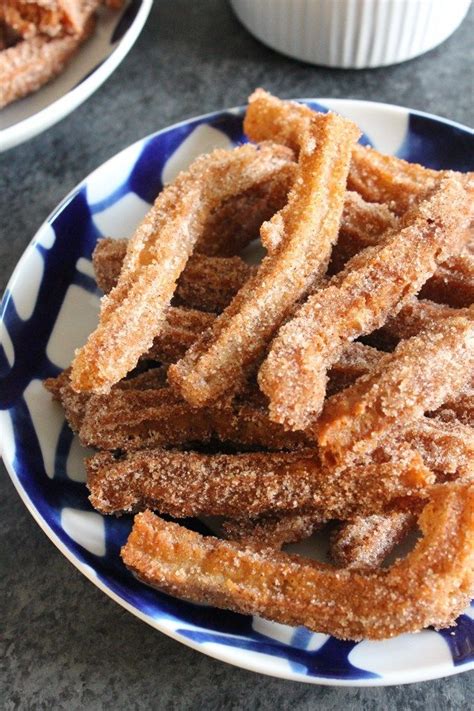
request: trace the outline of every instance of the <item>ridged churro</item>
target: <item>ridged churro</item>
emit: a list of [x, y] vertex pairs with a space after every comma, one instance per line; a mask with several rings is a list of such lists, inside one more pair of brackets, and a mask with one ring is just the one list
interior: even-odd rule
[[375, 569], [380, 567], [386, 558], [416, 524], [417, 517], [410, 512], [403, 511], [386, 514], [374, 514], [370, 516], [357, 516], [349, 521], [343, 523], [330, 534], [330, 555], [333, 563], [339, 567], [349, 569]]
[[257, 453], [233, 455], [209, 455], [187, 452], [156, 450], [134, 451], [119, 459], [103, 451], [86, 461], [91, 504], [101, 513], [126, 513], [149, 508], [177, 517], [215, 515], [234, 518], [289, 511], [315, 511], [328, 518], [345, 519], [352, 515], [379, 512], [410, 502], [414, 505], [429, 494], [434, 477], [415, 451], [401, 449], [396, 460], [379, 463], [371, 462], [343, 469], [323, 468], [315, 451], [279, 453]]
[[196, 252], [212, 256], [219, 256], [223, 257], [236, 255], [252, 241], [258, 238], [261, 224], [270, 218], [285, 205], [288, 193], [294, 180], [297, 165], [289, 163], [283, 170], [275, 172], [268, 181], [252, 187], [238, 195], [230, 197], [217, 209], [210, 215], [202, 235], [196, 245]]
[[339, 569], [267, 549], [258, 549], [199, 535], [173, 523], [165, 522], [148, 511], [136, 517], [131, 535], [121, 552], [124, 563], [142, 580], [171, 594], [198, 602], [204, 602], [248, 614], [257, 614], [284, 624], [299, 625], [345, 639], [380, 639], [419, 630], [430, 625], [444, 627], [451, 624], [468, 603], [474, 584], [474, 486], [452, 485], [434, 493], [418, 520], [423, 536], [411, 553], [387, 569], [363, 572]]
[[[237, 256], [231, 257], [214, 257], [196, 253], [191, 256], [177, 284], [172, 303], [182, 305], [189, 308], [218, 313], [224, 309], [251, 274], [253, 269]], [[102, 239], [98, 242], [93, 254], [93, 264], [98, 286], [107, 294], [116, 285], [127, 248], [127, 240]]]
[[88, 38], [94, 27], [94, 18], [91, 17], [80, 33], [55, 38], [51, 39], [43, 35], [38, 35], [20, 42], [0, 52], [0, 109], [10, 103], [25, 96], [41, 87], [59, 74], [83, 42]]
[[[264, 259], [255, 275], [248, 280], [224, 312], [218, 318], [210, 331], [191, 347], [184, 358], [169, 368], [169, 380], [192, 405], [203, 405], [216, 399], [225, 392], [235, 391], [244, 381], [249, 369], [262, 354], [269, 339], [296, 303], [325, 271], [332, 245], [336, 240], [339, 222], [343, 206], [346, 178], [352, 146], [359, 135], [355, 125], [329, 113], [314, 120], [301, 140], [299, 172], [289, 196], [287, 205], [270, 220], [271, 230], [283, 235], [277, 251]], [[269, 223], [261, 227], [269, 232]]]
[[192, 407], [178, 396], [168, 387], [140, 390], [129, 388], [125, 390], [116, 387], [106, 395], [93, 395], [85, 407], [79, 432], [81, 442], [85, 445], [107, 450], [121, 449], [126, 451], [161, 446], [169, 447], [193, 443], [206, 443], [213, 440], [230, 443], [243, 447], [265, 447], [271, 450], [291, 449], [303, 445], [308, 445], [311, 441], [302, 433], [288, 433], [280, 425], [270, 422], [266, 408], [247, 400], [225, 401], [210, 407], [198, 409]]
[[[383, 155], [372, 148], [356, 145], [353, 150], [351, 167], [348, 179], [348, 189], [356, 191], [368, 202], [383, 203], [396, 214], [402, 215], [418, 201], [425, 198], [437, 185], [442, 178], [456, 177], [472, 195], [474, 188], [474, 173], [462, 173], [451, 171], [436, 171], [417, 164], [410, 163], [394, 156]], [[289, 147], [298, 154], [300, 136], [304, 133], [315, 112], [307, 106], [291, 101], [283, 101], [261, 89], [257, 89], [249, 98], [249, 104], [244, 122], [245, 133], [252, 141], [273, 140]]]
[[424, 299], [430, 299], [436, 302], [448, 304], [453, 307], [467, 307], [474, 303], [474, 255], [466, 253], [450, 257], [437, 269], [435, 273], [424, 285], [421, 290], [420, 297]]
[[258, 379], [261, 388], [270, 399], [270, 417], [292, 429], [307, 429], [320, 413], [325, 395], [328, 369], [340, 356], [348, 342], [383, 325], [390, 313], [396, 313], [421, 287], [423, 283], [449, 255], [462, 247], [465, 227], [469, 219], [469, 205], [466, 193], [456, 180], [444, 180], [428, 199], [417, 206], [402, 219], [399, 231], [389, 232], [379, 245], [365, 249], [350, 260], [343, 272], [335, 276], [328, 285], [312, 294], [291, 320], [280, 329], [260, 370]]
[[384, 436], [417, 420], [426, 412], [437, 409], [446, 401], [460, 393], [470, 380], [474, 367], [474, 317], [454, 317], [438, 322], [434, 328], [401, 342], [394, 353], [386, 354], [370, 373], [358, 379], [354, 385], [328, 399], [317, 425], [318, 440], [327, 461], [341, 463], [352, 457], [367, 454], [375, 448]]
[[279, 516], [269, 515], [256, 518], [231, 519], [225, 520], [222, 526], [225, 537], [231, 540], [259, 547], [268, 547], [278, 550], [285, 544], [296, 543], [309, 537], [324, 524], [324, 519], [314, 513], [301, 513], [297, 512], [283, 514]]
[[203, 226], [210, 213], [226, 199], [266, 180], [290, 161], [287, 150], [275, 145], [263, 145], [257, 148], [248, 144], [231, 150], [217, 150], [196, 159], [190, 168], [182, 173], [160, 193], [154, 205], [137, 229], [129, 243], [117, 286], [102, 299], [99, 325], [82, 348], [77, 351], [72, 365], [71, 380], [75, 390], [105, 393], [135, 366], [140, 356], [148, 350], [163, 324], [166, 310], [172, 298], [176, 283], [184, 268], [195, 245], [203, 231]]

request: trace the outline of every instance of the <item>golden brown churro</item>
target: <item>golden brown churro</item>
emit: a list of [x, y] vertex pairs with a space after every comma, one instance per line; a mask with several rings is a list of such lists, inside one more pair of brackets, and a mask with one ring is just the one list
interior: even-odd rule
[[56, 37], [66, 34], [79, 34], [83, 29], [85, 20], [100, 4], [100, 0], [48, 0], [2, 0], [0, 7], [0, 17], [3, 17], [7, 24], [23, 38], [28, 39], [38, 34], [42, 34], [51, 37]]
[[266, 180], [290, 161], [287, 150], [274, 145], [262, 145], [259, 149], [248, 144], [231, 150], [216, 150], [195, 160], [191, 167], [182, 173], [162, 191], [130, 241], [117, 286], [102, 301], [99, 326], [90, 336], [86, 345], [77, 351], [72, 366], [71, 381], [77, 391], [105, 392], [135, 366], [140, 356], [148, 350], [163, 324], [167, 307], [171, 300], [176, 284], [197, 241], [203, 232], [203, 226], [210, 213], [227, 198]]
[[345, 639], [381, 639], [420, 629], [429, 625], [443, 627], [451, 624], [468, 603], [474, 582], [474, 486], [451, 485], [435, 493], [421, 515], [418, 523], [424, 536], [411, 553], [388, 569], [364, 572], [336, 569], [326, 565], [266, 549], [258, 549], [209, 537], [205, 538], [174, 523], [168, 523], [148, 512], [136, 516], [132, 532], [121, 553], [124, 563], [143, 581], [174, 595], [201, 602], [205, 602], [244, 613], [256, 614], [285, 624], [300, 625]]
[[181, 358], [202, 333], [214, 323], [215, 318], [214, 314], [192, 309], [169, 307], [166, 312], [166, 317], [159, 335], [155, 337], [150, 349], [143, 355], [143, 359], [168, 363], [173, 363]]
[[389, 514], [375, 514], [366, 517], [357, 516], [350, 520], [341, 524], [330, 536], [330, 553], [333, 563], [339, 567], [350, 569], [375, 569], [381, 566], [385, 559], [416, 524], [416, 516], [410, 512], [393, 512]]
[[258, 238], [261, 224], [284, 206], [295, 176], [296, 164], [288, 163], [283, 170], [275, 172], [268, 181], [247, 190], [236, 196], [232, 196], [210, 215], [202, 235], [196, 245], [196, 251], [211, 256], [232, 256], [238, 253], [253, 240]]
[[273, 450], [290, 449], [311, 443], [304, 433], [288, 433], [280, 425], [270, 422], [266, 408], [248, 401], [223, 402], [212, 407], [200, 409], [193, 408], [168, 388], [137, 390], [129, 387], [125, 390], [116, 387], [106, 395], [92, 396], [84, 410], [79, 435], [83, 445], [109, 450], [119, 449], [127, 451], [162, 446], [169, 447], [197, 442], [202, 444], [214, 440], [249, 447], [261, 446]]
[[401, 339], [408, 338], [418, 334], [419, 332], [428, 328], [434, 328], [440, 320], [457, 316], [464, 316], [469, 314], [469, 309], [455, 309], [444, 304], [440, 304], [424, 299], [414, 298], [406, 302], [397, 314], [389, 316], [386, 321], [381, 330], [385, 334], [390, 337], [396, 342]]
[[261, 388], [270, 399], [270, 417], [292, 429], [306, 429], [320, 413], [325, 394], [328, 368], [337, 361], [348, 342], [383, 325], [389, 314], [397, 312], [420, 288], [423, 283], [435, 270], [437, 265], [462, 246], [463, 231], [469, 218], [467, 196], [461, 185], [455, 180], [444, 180], [430, 198], [420, 204], [401, 221], [399, 232], [392, 232], [377, 246], [367, 248], [351, 259], [344, 271], [334, 277], [327, 287], [315, 292], [297, 312], [294, 318], [282, 327], [271, 346], [266, 360], [261, 367], [258, 379]]
[[250, 367], [262, 354], [267, 342], [297, 301], [325, 271], [331, 248], [336, 238], [344, 197], [344, 186], [352, 146], [358, 135], [358, 131], [353, 124], [333, 114], [326, 114], [314, 119], [302, 140], [298, 176], [289, 195], [287, 205], [271, 219], [272, 230], [283, 234], [278, 250], [264, 259], [255, 275], [248, 280], [208, 333], [192, 346], [184, 358], [169, 369], [169, 380], [192, 405], [203, 405], [218, 398], [222, 393], [234, 391], [241, 385]]
[[134, 451], [117, 461], [112, 454], [101, 452], [86, 461], [91, 504], [102, 513], [124, 513], [149, 508], [178, 517], [209, 515], [218, 515], [234, 518], [289, 511], [316, 511], [328, 518], [345, 519], [352, 515], [380, 512], [410, 501], [414, 504], [427, 496], [435, 479], [416, 452], [401, 449], [397, 460], [380, 463], [373, 462], [338, 470], [329, 470], [322, 467], [315, 451], [280, 453], [258, 453], [235, 455], [209, 455], [186, 452], [158, 450]]
[[39, 35], [23, 41], [0, 52], [0, 109], [10, 103], [38, 89], [60, 73], [79, 47], [89, 36], [94, 26], [94, 19], [90, 18], [81, 33], [50, 39], [42, 35]]
[[328, 399], [318, 425], [318, 440], [327, 461], [340, 463], [351, 457], [368, 453], [376, 447], [383, 436], [418, 419], [427, 411], [434, 410], [461, 392], [468, 382], [474, 369], [474, 317], [454, 317], [437, 323], [436, 328], [401, 342], [394, 353], [386, 354], [369, 374], [360, 378], [354, 385]]
[[278, 550], [286, 544], [299, 542], [309, 537], [324, 524], [324, 520], [315, 513], [296, 513], [283, 514], [279, 516], [269, 515], [256, 518], [231, 519], [224, 521], [222, 526], [225, 537], [231, 540], [260, 547], [268, 547]]
[[408, 444], [420, 454], [424, 462], [431, 470], [447, 475], [454, 475], [459, 477], [474, 475], [474, 428], [455, 420], [449, 422], [443, 421], [439, 416], [434, 418], [421, 417], [404, 429], [401, 435], [393, 439], [389, 436], [382, 445], [385, 453], [395, 455], [400, 444]]
[[421, 298], [428, 299], [441, 303], [446, 303], [453, 307], [467, 307], [474, 303], [474, 255], [464, 253], [449, 258], [440, 266], [432, 277], [425, 283], [420, 293]]
[[[223, 310], [252, 273], [253, 268], [246, 264], [240, 257], [212, 257], [200, 254], [192, 254], [177, 284], [173, 300], [173, 304], [180, 304], [190, 308], [213, 312], [219, 312]], [[93, 254], [93, 264], [98, 286], [107, 294], [116, 285], [127, 247], [127, 240], [102, 239], [98, 242]]]
[[[351, 168], [348, 178], [348, 188], [359, 193], [367, 202], [384, 203], [396, 214], [402, 215], [419, 200], [425, 198], [437, 185], [442, 178], [457, 177], [471, 194], [474, 190], [474, 173], [460, 173], [452, 171], [437, 171], [425, 168], [420, 165], [407, 162], [397, 157], [384, 155], [371, 148], [356, 145], [353, 149]], [[261, 89], [257, 89], [249, 98], [249, 104], [244, 122], [244, 131], [252, 141], [273, 140], [289, 147], [297, 153], [300, 147], [299, 142], [314, 114], [313, 110], [306, 106], [292, 101], [283, 101]]]

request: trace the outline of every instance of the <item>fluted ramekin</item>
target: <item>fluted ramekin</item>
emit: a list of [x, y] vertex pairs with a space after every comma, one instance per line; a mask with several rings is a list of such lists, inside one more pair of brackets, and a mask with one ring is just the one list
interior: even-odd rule
[[449, 37], [460, 24], [467, 13], [471, 0], [230, 0], [237, 17], [252, 34], [270, 47], [287, 55], [310, 63], [343, 68], [365, 68], [389, 65], [405, 61], [432, 49]]

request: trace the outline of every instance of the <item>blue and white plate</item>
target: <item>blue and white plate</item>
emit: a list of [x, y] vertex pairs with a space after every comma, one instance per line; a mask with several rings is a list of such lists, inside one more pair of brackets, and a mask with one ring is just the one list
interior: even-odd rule
[[92, 35], [67, 65], [64, 71], [55, 79], [36, 92], [0, 110], [0, 152], [15, 146], [35, 136], [58, 122], [85, 101], [114, 71], [130, 50], [140, 33], [151, 9], [153, 0], [128, 0], [120, 11], [114, 11], [102, 6], [97, 13], [97, 24]]
[[[403, 635], [389, 641], [352, 643], [254, 618], [180, 601], [138, 583], [120, 562], [119, 551], [131, 528], [131, 517], [105, 518], [93, 511], [88, 501], [82, 461], [85, 453], [68, 429], [60, 407], [52, 402], [41, 381], [69, 365], [75, 348], [82, 345], [97, 320], [99, 293], [94, 282], [91, 255], [97, 239], [105, 235], [117, 238], [129, 236], [164, 184], [196, 156], [217, 146], [226, 147], [242, 142], [242, 109], [235, 109], [188, 120], [152, 135], [125, 149], [88, 176], [57, 208], [39, 230], [12, 275], [1, 305], [0, 338], [0, 440], [3, 458], [19, 494], [39, 525], [69, 560], [96, 585], [132, 613], [164, 633], [211, 656], [254, 671], [299, 681], [335, 685], [382, 685], [406, 683], [445, 676], [474, 668], [474, 608], [467, 609], [452, 629]], [[331, 108], [356, 120], [364, 130], [364, 140], [382, 150], [436, 168], [474, 170], [473, 131], [448, 121], [397, 107], [367, 102], [322, 99], [307, 102], [316, 108]]]

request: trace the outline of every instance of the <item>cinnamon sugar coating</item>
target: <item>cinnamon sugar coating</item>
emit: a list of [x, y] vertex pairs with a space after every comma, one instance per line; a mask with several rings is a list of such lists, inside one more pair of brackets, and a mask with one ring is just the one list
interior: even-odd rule
[[80, 46], [90, 35], [94, 27], [94, 20], [92, 16], [79, 33], [51, 39], [43, 35], [38, 35], [22, 41], [0, 52], [0, 108], [37, 90], [59, 74]]
[[[443, 178], [456, 177], [470, 193], [471, 199], [474, 193], [474, 173], [461, 173], [453, 171], [437, 171], [425, 168], [421, 165], [410, 163], [394, 156], [383, 155], [374, 149], [357, 144], [353, 149], [351, 167], [348, 178], [348, 189], [358, 192], [368, 202], [385, 203], [391, 211], [401, 216], [416, 203], [427, 196]], [[304, 133], [315, 112], [307, 106], [291, 101], [283, 101], [261, 89], [256, 89], [249, 98], [249, 103], [244, 123], [244, 131], [252, 141], [273, 140], [288, 146], [297, 153], [299, 149], [299, 139]]]
[[[212, 257], [195, 252], [190, 258], [177, 284], [173, 299], [173, 304], [183, 305], [188, 308], [218, 313], [225, 308], [252, 273], [253, 269], [237, 256], [231, 257]], [[116, 285], [127, 249], [127, 240], [102, 239], [98, 242], [93, 254], [93, 264], [98, 286], [107, 294]]]

